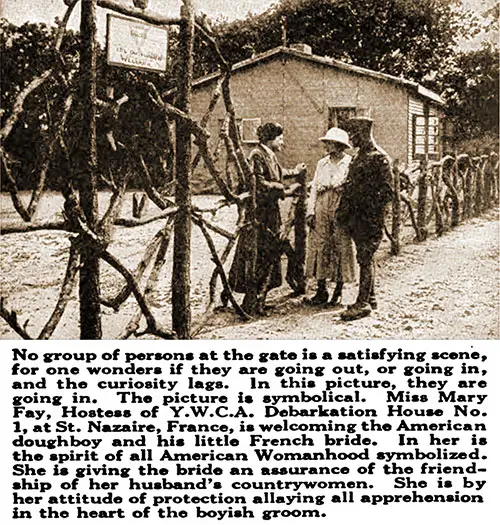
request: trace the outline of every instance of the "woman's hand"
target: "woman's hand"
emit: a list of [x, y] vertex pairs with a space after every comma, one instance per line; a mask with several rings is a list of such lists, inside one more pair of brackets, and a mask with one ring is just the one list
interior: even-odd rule
[[307, 169], [307, 165], [304, 163], [301, 163], [297, 164], [294, 170], [297, 173], [295, 174], [299, 174], [305, 172]]
[[300, 191], [302, 187], [303, 186], [299, 183], [294, 183], [292, 184], [286, 188], [285, 192], [285, 196], [293, 196], [297, 195]]

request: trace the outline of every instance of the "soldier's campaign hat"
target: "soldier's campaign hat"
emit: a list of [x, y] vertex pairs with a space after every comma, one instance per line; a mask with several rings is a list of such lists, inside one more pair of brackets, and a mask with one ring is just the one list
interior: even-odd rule
[[371, 132], [373, 125], [373, 119], [366, 117], [353, 117], [346, 121], [345, 126], [346, 130], [349, 134], [361, 132], [362, 134]]
[[336, 127], [334, 127], [329, 129], [325, 135], [318, 140], [325, 142], [337, 142], [344, 145], [348, 148], [353, 148], [349, 141], [349, 137], [346, 131]]

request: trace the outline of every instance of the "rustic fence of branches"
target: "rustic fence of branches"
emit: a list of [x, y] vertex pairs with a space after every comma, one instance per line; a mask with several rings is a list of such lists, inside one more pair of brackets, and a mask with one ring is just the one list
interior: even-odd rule
[[[11, 310], [2, 296], [0, 303], [0, 315], [20, 337], [27, 339], [47, 339], [52, 336], [71, 298], [79, 274], [81, 338], [101, 338], [100, 307], [104, 305], [117, 310], [133, 294], [139, 309], [125, 329], [124, 338], [148, 334], [165, 339], [190, 337], [192, 332], [190, 306], [189, 272], [191, 225], [199, 228], [208, 245], [215, 267], [210, 283], [210, 298], [206, 316], [214, 308], [216, 282], [219, 277], [227, 296], [238, 314], [248, 320], [256, 308], [257, 290], [250, 287], [245, 298], [246, 310], [241, 308], [229, 287], [224, 267], [239, 232], [244, 226], [256, 232], [256, 181], [241, 146], [230, 88], [231, 66], [222, 55], [216, 42], [201, 20], [195, 20], [192, 1], [184, 0], [180, 19], [146, 19], [159, 25], [178, 24], [182, 64], [175, 106], [163, 100], [154, 84], [149, 83], [150, 99], [164, 119], [167, 130], [175, 121], [175, 171], [174, 198], [169, 197], [168, 187], [158, 188], [153, 182], [147, 163], [139, 150], [131, 162], [142, 170], [143, 187], [148, 197], [161, 210], [155, 216], [142, 219], [139, 212], [145, 200], [135, 201], [133, 218], [121, 218], [120, 212], [131, 171], [111, 170], [105, 173], [98, 169], [95, 153], [95, 130], [96, 108], [98, 103], [107, 115], [106, 137], [110, 156], [118, 147], [113, 132], [113, 122], [119, 119], [120, 107], [127, 99], [101, 101], [95, 100], [95, 59], [92, 49], [95, 44], [95, 6], [116, 8], [119, 12], [144, 19], [144, 13], [137, 9], [127, 8], [108, 0], [82, 0], [82, 41], [80, 67], [80, 92], [75, 93], [68, 89], [55, 122], [36, 185], [27, 204], [22, 199], [16, 178], [15, 163], [11, 163], [8, 151], [1, 149], [3, 175], [15, 209], [25, 224], [3, 227], [2, 234], [47, 230], [67, 231], [70, 246], [66, 272], [55, 308], [39, 334], [30, 333], [27, 321], [23, 323], [15, 310]], [[212, 46], [218, 58], [222, 75], [203, 118], [197, 123], [189, 113], [190, 86], [192, 81], [194, 32]], [[152, 222], [161, 222], [161, 227], [148, 245], [136, 270], [131, 272], [108, 248], [115, 226], [134, 228]], [[40, 222], [33, 221], [44, 189], [47, 171], [57, 152], [62, 152], [65, 157], [67, 174], [63, 182], [64, 209], [60, 220]], [[148, 303], [148, 296], [157, 283], [172, 235], [175, 243], [172, 283], [172, 329], [160, 326]], [[202, 161], [217, 185], [223, 199], [210, 210], [202, 210], [193, 205], [189, 175]], [[66, 123], [75, 99], [87, 104], [84, 112], [87, 131], [81, 153], [72, 156], [65, 140]], [[54, 75], [51, 69], [26, 86], [19, 94], [11, 114], [0, 131], [3, 141], [10, 134], [22, 112], [24, 101]], [[99, 260], [108, 264], [122, 276], [125, 282], [121, 291], [113, 297], [103, 297], [99, 287]], [[294, 199], [292, 210], [301, 210], [302, 220], [288, 220], [288, 231], [294, 226], [297, 236], [302, 242], [297, 244], [295, 263], [303, 266], [305, 249], [305, 191]], [[216, 151], [210, 151], [206, 128], [217, 101], [222, 98], [227, 114]], [[204, 212], [216, 213], [219, 208], [236, 204], [239, 217], [235, 232], [230, 232], [208, 220]], [[238, 195], [234, 192], [224, 172], [218, 168], [217, 157], [223, 143], [239, 180], [245, 181], [247, 192]], [[97, 176], [113, 192], [107, 208], [101, 215], [97, 209]], [[78, 0], [69, 3], [54, 44], [56, 51], [60, 46], [66, 23]], [[255, 232], [250, 238], [250, 274], [255, 274], [257, 251], [257, 236]], [[210, 231], [227, 238], [227, 245], [220, 256], [217, 252]], [[303, 294], [305, 286], [302, 278], [293, 282]], [[139, 330], [141, 318], [146, 320], [146, 328]], [[199, 149], [192, 157], [191, 142]], [[302, 186], [305, 187], [305, 174], [301, 174]], [[141, 282], [149, 269], [149, 275], [145, 283]]]
[[[66, 270], [55, 307], [38, 334], [33, 334], [27, 320], [21, 321], [19, 314], [8, 306], [4, 296], [0, 300], [0, 315], [17, 335], [25, 339], [48, 339], [53, 335], [73, 294], [79, 275], [80, 338], [101, 338], [100, 315], [102, 305], [117, 311], [131, 295], [135, 298], [137, 308], [120, 337], [125, 338], [147, 335], [167, 339], [192, 337], [204, 323], [216, 305], [216, 287], [219, 279], [231, 304], [242, 319], [250, 319], [257, 309], [257, 290], [250, 286], [246, 293], [244, 311], [233, 295], [224, 268], [242, 228], [249, 228], [250, 273], [255, 275], [257, 255], [256, 179], [241, 146], [230, 88], [231, 65], [222, 55], [217, 43], [201, 20], [196, 20], [191, 0], [184, 0], [181, 19], [147, 20], [160, 25], [178, 24], [183, 56], [179, 88], [175, 104], [164, 101], [153, 82], [149, 84], [150, 99], [169, 131], [175, 123], [171, 141], [175, 153], [173, 193], [168, 185], [155, 183], [146, 160], [140, 150], [134, 149], [130, 161], [141, 173], [145, 193], [159, 210], [152, 216], [140, 217], [144, 199], [134, 199], [134, 217], [125, 219], [120, 214], [131, 171], [108, 169], [107, 173], [98, 170], [95, 148], [95, 120], [98, 103], [107, 112], [108, 126], [105, 135], [110, 156], [114, 155], [118, 146], [112, 131], [127, 96], [119, 100], [97, 101], [92, 90], [92, 46], [95, 40], [94, 5], [118, 9], [124, 14], [145, 18], [142, 11], [116, 4], [111, 0], [82, 0], [82, 23], [87, 20], [87, 48], [82, 47], [80, 70], [81, 84], [88, 87], [77, 93], [68, 88], [64, 92], [38, 176], [38, 181], [26, 205], [19, 191], [15, 165], [4, 148], [0, 148], [3, 176], [14, 206], [24, 223], [2, 227], [2, 235], [33, 231], [52, 230], [65, 232], [70, 247]], [[493, 152], [490, 156], [470, 157], [466, 154], [445, 157], [439, 162], [427, 162], [402, 170], [397, 165], [394, 173], [396, 190], [392, 210], [392, 228], [387, 230], [393, 255], [400, 252], [401, 229], [406, 219], [410, 220], [419, 242], [426, 238], [430, 221], [434, 218], [437, 236], [471, 217], [482, 213], [498, 200], [498, 155]], [[221, 75], [204, 116], [197, 122], [190, 114], [190, 90], [193, 61], [193, 40], [195, 33], [212, 47], [219, 60]], [[288, 217], [284, 220], [283, 245], [293, 261], [294, 267], [287, 280], [297, 294], [305, 293], [304, 267], [306, 234], [305, 222], [306, 173], [299, 175], [302, 190], [293, 198]], [[195, 325], [191, 320], [189, 267], [191, 226], [199, 229], [208, 246], [215, 267], [209, 281], [209, 298], [206, 310]], [[131, 228], [154, 222], [161, 225], [146, 247], [137, 268], [131, 270], [108, 249], [116, 227]], [[67, 173], [63, 186], [64, 208], [60, 220], [34, 221], [49, 167], [56, 154], [63, 156]], [[150, 297], [158, 282], [172, 237], [174, 241], [171, 309], [172, 328], [161, 326], [150, 306]], [[201, 162], [217, 185], [221, 199], [208, 210], [193, 205], [190, 174]], [[73, 155], [67, 145], [65, 135], [68, 119], [75, 101], [82, 104], [86, 96], [89, 108], [84, 112], [88, 127], [87, 141], [80, 155]], [[25, 100], [55, 74], [49, 70], [22, 89], [0, 132], [2, 141], [8, 137], [22, 113]], [[123, 279], [123, 287], [113, 297], [100, 293], [99, 261], [109, 264]], [[223, 100], [226, 114], [215, 149], [211, 149], [207, 126], [218, 100]], [[225, 206], [237, 206], [238, 218], [234, 231], [229, 231], [207, 218], [207, 212], [215, 214]], [[221, 170], [217, 161], [222, 147], [226, 149], [230, 165], [238, 180], [244, 182], [246, 192], [236, 193], [226, 170]], [[97, 211], [97, 176], [113, 194], [103, 214]], [[69, 3], [54, 44], [56, 51], [60, 45], [67, 21], [78, 0]], [[225, 237], [225, 246], [219, 254], [211, 234]], [[293, 228], [295, 245], [286, 242]], [[248, 282], [256, 282], [251, 274]], [[193, 154], [191, 144], [198, 150]]]
[[405, 169], [396, 164], [394, 168], [394, 197], [392, 207], [392, 227], [390, 232], [386, 231], [391, 242], [391, 252], [396, 255], [401, 251], [401, 228], [408, 219], [415, 232], [415, 240], [419, 242], [424, 241], [428, 236], [432, 221], [434, 221], [434, 232], [438, 236], [457, 226], [463, 221], [482, 214], [499, 201], [499, 157], [496, 151], [479, 156], [471, 156], [466, 153], [445, 156], [440, 160], [431, 162], [424, 160], [414, 164]]

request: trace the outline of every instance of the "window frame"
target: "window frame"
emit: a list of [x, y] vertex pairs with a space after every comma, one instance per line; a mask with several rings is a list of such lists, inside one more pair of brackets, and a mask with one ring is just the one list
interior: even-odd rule
[[[427, 110], [424, 114], [412, 114], [412, 158], [415, 160], [422, 160], [426, 158], [435, 159], [439, 158], [439, 150], [441, 141], [440, 136], [440, 124], [441, 118], [437, 115], [430, 115]], [[418, 122], [420, 118], [422, 122]]]
[[[239, 134], [240, 140], [245, 144], [258, 144], [259, 141], [256, 132], [259, 126], [261, 126], [262, 119], [259, 117], [245, 117], [243, 118], [237, 119], [237, 123]], [[253, 123], [252, 128], [253, 128], [254, 138], [249, 137], [245, 137], [245, 123]]]
[[350, 113], [344, 118], [347, 120], [354, 117], [366, 117], [371, 118], [372, 111], [372, 107], [362, 107], [350, 105], [340, 105], [336, 106], [328, 106], [328, 129], [334, 127], [338, 127], [342, 129], [342, 120], [339, 126], [339, 117], [338, 113], [341, 111], [348, 112]]

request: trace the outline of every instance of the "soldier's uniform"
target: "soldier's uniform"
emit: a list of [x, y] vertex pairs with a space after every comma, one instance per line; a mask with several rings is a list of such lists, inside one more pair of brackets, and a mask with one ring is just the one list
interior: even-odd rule
[[384, 218], [386, 206], [392, 197], [392, 170], [391, 161], [387, 154], [372, 142], [370, 147], [361, 150], [351, 163], [341, 199], [336, 215], [339, 225], [353, 238], [357, 251], [357, 260], [360, 266], [360, 280], [358, 297], [355, 304], [342, 316], [346, 320], [352, 320], [369, 314], [370, 307], [376, 307], [376, 303], [374, 291], [374, 270], [373, 257], [381, 242], [384, 231]]

